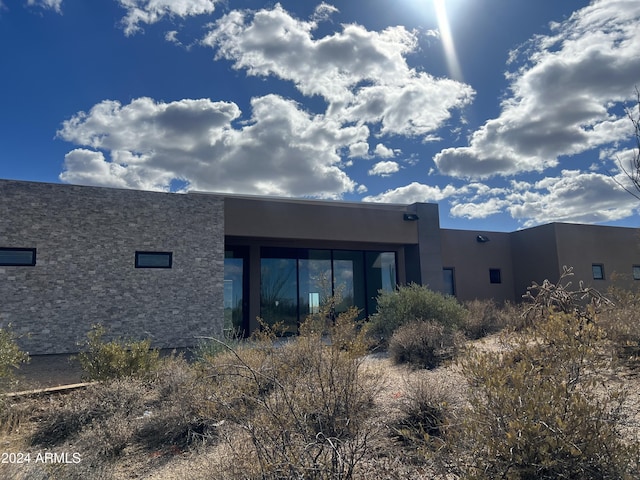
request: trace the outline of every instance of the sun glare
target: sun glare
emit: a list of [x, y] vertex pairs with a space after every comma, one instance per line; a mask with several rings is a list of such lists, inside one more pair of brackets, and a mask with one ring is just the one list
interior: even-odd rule
[[437, 22], [448, 68], [449, 74], [453, 79], [463, 81], [461, 68], [458, 59], [450, 27], [449, 19], [445, 4], [445, 0], [433, 0]]

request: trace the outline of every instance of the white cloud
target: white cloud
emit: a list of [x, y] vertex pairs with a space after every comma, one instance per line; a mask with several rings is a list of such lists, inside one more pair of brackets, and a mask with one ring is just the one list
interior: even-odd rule
[[409, 204], [417, 202], [436, 202], [454, 195], [458, 190], [450, 184], [443, 188], [436, 186], [432, 186], [421, 184], [416, 181], [408, 185], [389, 190], [378, 195], [365, 197], [362, 201], [371, 202], [396, 203], [405, 204]]
[[485, 178], [496, 174], [509, 175], [529, 171], [543, 171], [558, 164], [559, 157], [577, 154], [627, 138], [629, 134], [628, 119], [615, 113], [621, 102], [634, 100], [634, 87], [640, 77], [640, 28], [640, 3], [635, 0], [599, 0], [576, 12], [566, 21], [555, 26], [551, 35], [536, 37], [520, 51], [512, 54], [512, 59], [525, 56], [525, 64], [509, 75], [511, 96], [503, 101], [500, 116], [487, 122], [473, 134], [467, 147], [444, 149], [433, 158], [441, 173], [463, 177]]
[[438, 128], [451, 117], [450, 110], [462, 108], [471, 102], [474, 92], [470, 86], [448, 79], [439, 79], [410, 68], [404, 56], [416, 50], [418, 42], [417, 32], [408, 30], [401, 26], [387, 28], [379, 32], [368, 30], [357, 24], [342, 25], [342, 31], [317, 39], [312, 35], [318, 23], [294, 18], [277, 3], [272, 9], [264, 9], [252, 14], [244, 11], [233, 11], [219, 19], [202, 42], [217, 50], [217, 57], [234, 61], [233, 68], [246, 70], [248, 75], [277, 77], [292, 82], [300, 92], [307, 96], [320, 95], [329, 103], [326, 114], [346, 123], [380, 124], [382, 133], [405, 135], [427, 135]]
[[546, 177], [535, 182], [519, 181], [511, 181], [508, 187], [500, 188], [492, 188], [483, 184], [471, 184], [455, 193], [450, 210], [451, 216], [474, 219], [485, 218], [493, 214], [507, 213], [527, 227], [545, 223], [560, 222], [599, 223], [618, 220], [632, 215], [638, 208], [637, 200], [623, 190], [615, 181], [628, 185], [628, 179], [622, 174], [618, 174], [614, 177], [592, 172], [586, 173], [575, 170], [563, 170], [559, 177]]
[[314, 13], [311, 20], [317, 23], [329, 20], [332, 14], [340, 11], [334, 6], [324, 2], [315, 7]]
[[369, 144], [366, 142], [359, 142], [349, 146], [349, 158], [367, 158], [368, 156]]
[[126, 14], [122, 21], [124, 28], [125, 34], [129, 36], [138, 32], [141, 30], [140, 23], [151, 24], [155, 23], [166, 17], [177, 17], [184, 18], [189, 16], [193, 16], [213, 13], [215, 9], [215, 5], [222, 0], [118, 0], [119, 4], [126, 10]]
[[83, 147], [67, 154], [61, 179], [67, 182], [158, 190], [167, 190], [173, 180], [187, 181], [190, 189], [210, 191], [336, 198], [355, 189], [356, 184], [342, 169], [339, 151], [368, 137], [368, 128], [360, 126], [343, 127], [331, 119], [306, 113], [294, 102], [272, 95], [252, 99], [252, 118], [238, 127], [233, 123], [242, 115], [236, 104], [228, 102], [213, 102], [207, 99], [186, 100], [164, 103], [147, 98], [139, 98], [126, 105], [113, 101], [104, 101], [96, 105], [87, 113], [80, 112], [64, 123], [57, 136]]
[[[530, 186], [530, 190], [526, 191], [514, 192], [506, 197], [510, 204], [508, 210], [512, 217], [524, 221], [525, 227], [543, 223], [556, 222], [600, 223], [618, 220], [632, 215], [638, 208], [637, 200], [620, 188], [611, 177], [602, 174], [592, 173], [584, 173], [573, 170], [563, 170], [560, 177], [552, 177], [541, 180]], [[626, 182], [625, 178], [618, 176], [618, 181]]]
[[[38, 6], [47, 9], [53, 10], [58, 13], [62, 13], [61, 7], [62, 5], [62, 0], [27, 0], [27, 6]], [[0, 7], [3, 5], [0, 3]]]
[[380, 143], [376, 145], [374, 152], [375, 156], [382, 158], [392, 158], [396, 156], [396, 154], [400, 153], [400, 149], [392, 149], [387, 147], [383, 144]]
[[509, 205], [508, 201], [503, 200], [496, 198], [491, 198], [483, 202], [463, 203], [455, 204], [450, 210], [450, 214], [454, 217], [462, 217], [470, 219], [481, 219], [502, 212]]
[[386, 177], [390, 175], [399, 171], [399, 166], [397, 162], [391, 161], [384, 161], [376, 163], [369, 171], [368, 175], [377, 175], [381, 176]]

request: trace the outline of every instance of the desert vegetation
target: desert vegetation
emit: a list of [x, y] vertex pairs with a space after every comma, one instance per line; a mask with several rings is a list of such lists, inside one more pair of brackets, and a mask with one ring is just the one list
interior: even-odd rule
[[630, 479], [639, 477], [638, 360], [640, 353], [639, 293], [613, 290], [604, 294], [572, 283], [569, 268], [559, 281], [531, 285], [528, 301], [518, 306], [476, 301], [465, 305], [416, 285], [401, 287], [396, 292], [381, 294], [378, 313], [367, 322], [359, 322], [357, 310], [347, 310], [333, 321], [325, 308], [305, 321], [297, 337], [279, 338], [277, 328], [265, 327], [250, 339], [207, 339], [189, 362], [177, 354], [162, 358], [145, 343], [120, 340], [105, 341], [100, 327], [90, 332], [81, 360], [88, 378], [98, 380], [87, 388], [61, 396], [9, 399], [2, 413], [1, 437], [8, 450], [36, 455], [41, 452], [78, 453], [70, 462], [0, 464], [2, 478], [30, 479], [123, 478], [266, 479], [453, 479]]

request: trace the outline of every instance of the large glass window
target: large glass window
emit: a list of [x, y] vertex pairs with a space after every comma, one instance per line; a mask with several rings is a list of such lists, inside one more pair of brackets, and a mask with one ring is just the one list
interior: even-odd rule
[[298, 258], [298, 265], [299, 297], [299, 311], [301, 319], [305, 318], [309, 314], [318, 313], [320, 305], [325, 303], [332, 296], [331, 261], [331, 252], [327, 250], [308, 250], [308, 258]]
[[261, 315], [264, 321], [271, 326], [280, 323], [285, 334], [297, 332], [298, 324], [297, 263], [296, 258], [261, 258]]
[[364, 253], [361, 251], [333, 251], [333, 274], [334, 292], [339, 301], [335, 308], [337, 314], [346, 311], [349, 307], [354, 306], [361, 310], [361, 318], [366, 314], [365, 296], [364, 267]]
[[240, 334], [244, 334], [246, 328], [244, 320], [243, 298], [244, 296], [244, 277], [245, 261], [244, 256], [241, 252], [231, 251], [225, 251], [224, 272], [224, 326], [225, 330]]
[[261, 248], [261, 316], [268, 325], [282, 324], [285, 333], [297, 333], [298, 325], [310, 314], [317, 313], [322, 305], [333, 295], [339, 300], [334, 307], [336, 314], [345, 311], [353, 305], [361, 311], [361, 318], [376, 311], [376, 300], [379, 290], [392, 291], [396, 286], [396, 257], [394, 252], [353, 251], [339, 250], [315, 250], [276, 248]]
[[365, 252], [365, 276], [367, 299], [367, 310], [370, 315], [376, 311], [377, 303], [377, 297], [380, 291], [393, 291], [396, 286], [396, 269], [395, 252], [368, 252]]

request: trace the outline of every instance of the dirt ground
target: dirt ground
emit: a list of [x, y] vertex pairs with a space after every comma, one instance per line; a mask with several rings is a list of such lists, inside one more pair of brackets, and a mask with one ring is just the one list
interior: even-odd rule
[[11, 390], [19, 391], [73, 384], [82, 382], [82, 370], [77, 359], [70, 355], [64, 354], [58, 355], [40, 355], [31, 357], [29, 363], [21, 365], [15, 372], [17, 383]]

